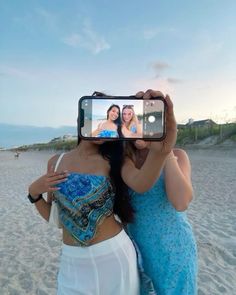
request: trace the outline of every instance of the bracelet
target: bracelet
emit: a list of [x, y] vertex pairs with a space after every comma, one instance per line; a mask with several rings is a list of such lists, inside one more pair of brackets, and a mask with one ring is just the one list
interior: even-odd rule
[[38, 198], [33, 198], [30, 194], [30, 192], [27, 197], [28, 197], [28, 198], [31, 203], [35, 203], [42, 199], [43, 198], [42, 194], [40, 194], [36, 197]]
[[172, 159], [178, 160], [178, 157], [173, 155], [171, 156], [170, 156], [166, 158], [166, 162], [170, 160], [174, 160]]

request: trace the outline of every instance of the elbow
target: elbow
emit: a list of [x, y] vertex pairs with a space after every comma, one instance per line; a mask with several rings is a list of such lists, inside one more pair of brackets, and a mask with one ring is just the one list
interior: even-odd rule
[[134, 188], [133, 189], [136, 193], [141, 194], [143, 194], [150, 190], [154, 184], [150, 185], [145, 185], [141, 184], [139, 185], [138, 185]]
[[183, 197], [181, 202], [177, 202], [174, 204], [173, 205], [176, 210], [176, 211], [181, 212], [186, 211], [188, 209], [189, 205], [191, 202], [193, 197], [193, 193], [191, 189], [191, 192], [190, 192], [184, 196]]
[[156, 182], [158, 178], [159, 180], [159, 176], [158, 176], [153, 179], [148, 181], [148, 182], [141, 181], [139, 180], [140, 181], [137, 180], [135, 185], [132, 187], [131, 187], [135, 192], [139, 194], [143, 194], [150, 190], [154, 185]]
[[141, 187], [134, 187], [136, 188], [132, 188], [136, 193], [140, 194], [144, 194], [147, 190], [146, 190]]
[[188, 206], [189, 204], [184, 203], [186, 204], [178, 204], [174, 205], [175, 210], [179, 212], [183, 212], [187, 210], [188, 208]]

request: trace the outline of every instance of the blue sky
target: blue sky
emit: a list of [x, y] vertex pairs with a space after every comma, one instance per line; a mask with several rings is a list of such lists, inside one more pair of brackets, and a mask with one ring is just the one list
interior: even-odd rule
[[217, 121], [229, 121], [236, 118], [236, 1], [204, 0], [195, 1], [185, 0], [140, 1], [76, 0], [65, 1], [60, 0], [54, 1], [15, 0], [7, 1], [0, 0], [0, 123], [6, 123], [53, 127], [76, 124], [78, 97], [91, 94], [95, 90], [114, 95], [130, 95], [149, 88], [158, 89], [170, 94], [174, 103], [177, 121], [183, 123], [190, 118], [197, 119], [211, 118]]

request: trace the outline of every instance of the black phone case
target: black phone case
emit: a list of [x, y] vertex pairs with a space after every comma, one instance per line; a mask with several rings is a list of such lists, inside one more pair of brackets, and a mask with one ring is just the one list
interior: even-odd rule
[[78, 125], [78, 134], [81, 139], [86, 140], [99, 141], [97, 140], [116, 141], [134, 141], [138, 140], [151, 141], [161, 141], [165, 139], [166, 135], [166, 112], [167, 106], [166, 102], [164, 98], [160, 96], [156, 97], [152, 97], [151, 100], [159, 100], [163, 101], [164, 105], [164, 117], [163, 136], [158, 138], [150, 137], [131, 137], [116, 137], [118, 138], [110, 137], [94, 137], [90, 136], [86, 137], [82, 135], [81, 130], [83, 128], [84, 124], [84, 111], [82, 107], [82, 104], [83, 100], [94, 100], [99, 99], [97, 100], [105, 99], [103, 100], [110, 99], [114, 99], [114, 104], [116, 100], [131, 100], [133, 99], [138, 100], [142, 100], [143, 102], [143, 98], [138, 98], [135, 96], [84, 96], [79, 99], [78, 104], [78, 121], [77, 119]]

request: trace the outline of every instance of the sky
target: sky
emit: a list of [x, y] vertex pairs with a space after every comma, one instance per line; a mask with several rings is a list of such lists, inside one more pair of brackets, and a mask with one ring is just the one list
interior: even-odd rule
[[170, 95], [173, 101], [177, 122], [185, 123], [191, 118], [197, 120], [210, 118], [218, 122], [229, 122], [236, 119], [236, 1], [206, 0], [191, 1], [187, 0], [156, 0], [148, 1], [132, 0], [128, 1], [92, 0], [81, 1], [77, 0], [57, 1], [14, 0], [8, 1], [0, 0], [0, 123], [56, 127], [76, 124], [78, 109], [78, 99], [82, 96], [92, 94], [95, 90], [104, 92], [110, 95], [132, 95], [141, 90], [156, 89]]

